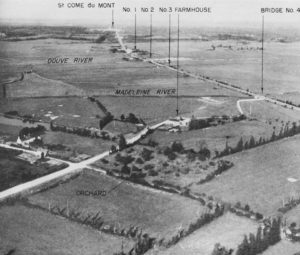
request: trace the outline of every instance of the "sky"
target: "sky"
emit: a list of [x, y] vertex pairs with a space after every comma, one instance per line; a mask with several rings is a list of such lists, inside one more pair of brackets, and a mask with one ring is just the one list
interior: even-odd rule
[[[158, 12], [159, 7], [173, 8], [178, 7], [211, 7], [211, 13], [180, 13], [181, 26], [216, 26], [220, 27], [224, 26], [235, 27], [260, 27], [262, 18], [261, 8], [293, 8], [295, 13], [264, 13], [265, 22], [273, 26], [284, 27], [299, 26], [300, 22], [300, 12], [296, 12], [297, 7], [300, 7], [299, 0], [199, 0], [114, 0], [110, 1], [96, 0], [0, 0], [0, 21], [22, 24], [64, 25], [101, 26], [109, 26], [111, 22], [112, 9], [88, 8], [88, 3], [93, 3], [97, 5], [99, 3], [114, 3], [114, 10], [115, 24], [120, 27], [133, 24], [134, 20], [134, 8], [138, 9], [136, 13], [139, 25], [149, 25], [150, 13], [142, 13], [139, 8], [143, 7], [154, 8], [152, 16], [154, 26], [168, 26], [168, 13]], [[74, 3], [83, 3], [85, 8], [68, 8], [67, 5]], [[123, 7], [129, 7], [132, 11], [128, 13], [123, 11]], [[172, 20], [177, 19], [177, 13], [171, 12]], [[65, 7], [59, 8], [58, 3], [63, 3]]]

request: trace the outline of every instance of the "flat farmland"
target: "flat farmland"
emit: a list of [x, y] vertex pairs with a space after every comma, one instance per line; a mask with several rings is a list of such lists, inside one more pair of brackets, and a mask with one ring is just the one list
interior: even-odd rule
[[[177, 102], [176, 97], [106, 97], [97, 97], [115, 117], [120, 118], [121, 114], [127, 115], [133, 113], [144, 120], [148, 124], [157, 123], [176, 116], [176, 112]], [[230, 115], [235, 115], [239, 114], [236, 105], [236, 101], [240, 98], [232, 97], [181, 97], [179, 100], [179, 111], [182, 116], [191, 117], [194, 115], [196, 117], [209, 117], [213, 115], [218, 115], [220, 116], [225, 114]]]
[[299, 254], [300, 250], [300, 243], [288, 241], [289, 240], [281, 240], [280, 242], [274, 245], [269, 247], [267, 250], [262, 253], [262, 255], [284, 255], [282, 254], [289, 255], [296, 255], [296, 253]]
[[300, 92], [287, 92], [289, 93], [285, 93], [281, 95], [277, 96], [277, 98], [285, 101], [287, 100], [297, 105], [300, 105]]
[[26, 254], [36, 254], [43, 255], [52, 254], [69, 255], [76, 254], [80, 255], [111, 254], [121, 251], [122, 243], [125, 251], [129, 251], [133, 247], [133, 243], [126, 239], [105, 234], [94, 230], [88, 227], [74, 223], [60, 217], [55, 216], [47, 212], [37, 209], [30, 208], [22, 205], [16, 205], [12, 206], [4, 206], [0, 207], [0, 254], [10, 254], [9, 251], [16, 250], [12, 253], [17, 255]]
[[246, 115], [257, 119], [266, 121], [270, 121], [274, 124], [278, 125], [278, 122], [284, 121], [285, 122], [295, 122], [297, 123], [297, 125], [300, 120], [300, 111], [296, 110], [288, 109], [278, 105], [264, 101], [244, 101], [246, 102], [241, 101], [240, 104], [242, 109]]
[[[99, 101], [103, 103], [116, 118], [120, 118], [123, 113], [126, 117], [130, 112], [141, 118], [148, 124], [161, 122], [171, 117], [176, 116], [176, 97], [166, 97], [168, 98], [160, 97], [98, 97]], [[184, 99], [180, 99], [181, 112], [183, 115], [187, 115], [191, 116], [193, 111], [197, 109], [203, 105], [202, 102], [192, 98], [186, 98]]]
[[[180, 42], [180, 55], [182, 59], [180, 65], [183, 69], [208, 76], [215, 79], [228, 82], [232, 84], [237, 85], [245, 89], [249, 88], [251, 91], [260, 92], [261, 66], [261, 51], [256, 48], [262, 46], [260, 42], [225, 40], [219, 41], [215, 40], [209, 41], [192, 41], [186, 40]], [[264, 60], [265, 66], [264, 71], [264, 93], [274, 95], [289, 92], [300, 92], [298, 84], [299, 76], [300, 51], [299, 42], [287, 43], [274, 42], [266, 41], [264, 48]], [[168, 55], [168, 41], [163, 42], [153, 41], [153, 51], [157, 58], [166, 58]], [[138, 48], [148, 50], [150, 44], [148, 43], [138, 43]], [[174, 58], [176, 55], [175, 46], [171, 53]], [[232, 50], [223, 47], [232, 46]], [[212, 45], [216, 46], [215, 50], [212, 50]], [[221, 45], [222, 47], [216, 47]]]
[[30, 98], [37, 97], [60, 96], [67, 96], [71, 95], [72, 96], [76, 95], [77, 96], [81, 96], [85, 95], [84, 91], [73, 86], [65, 83], [58, 80], [44, 78], [39, 75], [35, 73], [25, 73], [23, 79], [10, 84], [6, 85], [7, 93], [7, 98], [30, 97]]
[[[113, 120], [104, 127], [104, 130], [106, 130], [114, 134], [121, 134], [136, 133], [138, 130], [136, 125], [132, 123], [126, 122], [121, 121]], [[117, 118], [121, 116], [115, 116]]]
[[[156, 90], [164, 88], [172, 89], [176, 88], [176, 72], [142, 61], [127, 61], [123, 60], [124, 53], [111, 53], [110, 48], [116, 44], [104, 43], [100, 44], [75, 41], [69, 40], [47, 39], [42, 40], [11, 42], [0, 42], [0, 67], [6, 71], [0, 74], [3, 81], [20, 77], [23, 71], [33, 70], [34, 74], [27, 75], [27, 84], [31, 84], [31, 90], [23, 94], [42, 95], [46, 94], [47, 86], [42, 86], [39, 90], [35, 90], [38, 84], [49, 84], [57, 89], [51, 89], [52, 94], [64, 96], [67, 92], [71, 95], [114, 95], [116, 89], [151, 89], [151, 93], [156, 94]], [[241, 96], [240, 94], [207, 83], [200, 80], [188, 77], [184, 77], [180, 75], [180, 89], [179, 94], [192, 96], [197, 95], [204, 96], [219, 95], [230, 96], [228, 95]], [[48, 59], [54, 57], [69, 58], [68, 64], [48, 64]], [[85, 64], [75, 64], [72, 62], [75, 57], [84, 57], [93, 58], [92, 62]], [[13, 83], [8, 85], [15, 89], [15, 95], [22, 96], [22, 87]], [[20, 85], [24, 85], [24, 81], [20, 81]]]
[[[298, 154], [300, 147], [300, 136], [293, 136], [295, 137], [285, 139], [253, 149], [225, 157], [225, 159], [229, 160], [235, 164], [230, 170], [222, 174], [222, 176], [202, 185], [195, 185], [190, 188], [194, 192], [205, 193], [221, 200], [233, 203], [240, 202], [244, 205], [249, 204], [250, 208], [257, 212], [261, 213], [265, 216], [274, 215], [278, 214], [277, 210], [282, 206], [283, 200], [287, 201], [287, 199], [293, 197], [300, 192], [300, 188], [297, 180], [300, 179], [299, 165], [300, 161]], [[291, 183], [291, 179], [297, 181]]]
[[[96, 214], [99, 212], [106, 224], [110, 224], [128, 229], [132, 225], [140, 228], [151, 236], [158, 237], [170, 237], [177, 233], [179, 227], [185, 228], [206, 210], [199, 202], [182, 197], [178, 195], [148, 189], [141, 186], [134, 185], [129, 182], [120, 180], [92, 171], [87, 170], [83, 174], [67, 183], [61, 185], [57, 187], [34, 195], [29, 198], [30, 203], [39, 205], [47, 209], [50, 202], [52, 207], [56, 205], [62, 208], [66, 207], [67, 202], [70, 209], [87, 214]], [[79, 196], [75, 194], [79, 190], [105, 190], [107, 194], [101, 197], [95, 196]]]
[[[41, 76], [52, 80], [57, 80], [74, 85], [78, 88], [83, 89], [92, 93], [96, 93], [100, 89], [110, 89], [118, 86], [129, 85], [138, 85], [139, 80], [145, 80], [150, 77], [152, 78], [157, 76], [161, 79], [167, 80], [174, 75], [171, 71], [162, 70], [158, 70], [151, 64], [138, 61], [126, 61], [122, 60], [123, 54], [115, 53], [110, 52], [110, 48], [113, 44], [106, 43], [98, 44], [79, 41], [51, 39], [45, 40], [24, 41], [14, 42], [1, 42], [1, 50], [0, 55], [5, 61], [0, 62], [0, 64], [5, 65], [18, 62], [19, 67], [31, 69]], [[48, 59], [53, 57], [69, 58], [68, 64], [48, 64]], [[90, 63], [82, 64], [75, 64], [72, 60], [76, 57], [83, 57], [94, 58]], [[16, 72], [8, 70], [6, 73], [11, 73], [15, 76]], [[14, 65], [9, 66], [14, 70]]]
[[257, 141], [259, 137], [270, 138], [272, 134], [273, 130], [273, 126], [263, 122], [259, 121], [254, 121], [243, 120], [245, 121], [240, 121], [203, 129], [196, 130], [186, 131], [179, 133], [172, 133], [158, 130], [143, 140], [147, 142], [149, 138], [157, 142], [162, 146], [166, 145], [170, 145], [174, 141], [180, 141], [186, 149], [192, 148], [198, 150], [200, 145], [206, 144], [209, 149], [213, 152], [216, 150], [220, 151], [225, 149], [226, 140], [229, 146], [235, 147], [241, 137], [242, 137], [244, 142], [248, 141], [252, 135]]
[[184, 254], [195, 255], [210, 255], [212, 252], [215, 244], [218, 243], [228, 248], [232, 248], [234, 249], [243, 241], [244, 235], [248, 235], [250, 233], [256, 233], [258, 226], [256, 222], [230, 213], [226, 213], [226, 214], [201, 228], [188, 236], [175, 245], [168, 249], [160, 251], [156, 253], [154, 250], [150, 250], [147, 255], [157, 254], [162, 255], [180, 255]]
[[70, 153], [73, 154], [86, 154], [92, 156], [99, 154], [110, 149], [111, 145], [115, 144], [114, 143], [108, 140], [98, 139], [94, 138], [82, 137], [77, 135], [65, 133], [63, 132], [46, 132], [42, 137], [44, 144], [51, 145], [55, 145], [60, 144], [70, 148]]
[[7, 140], [12, 141], [16, 141], [19, 135], [19, 131], [23, 128], [22, 127], [12, 126], [13, 125], [0, 124], [0, 136], [4, 137], [4, 140], [7, 141]]
[[33, 115], [36, 119], [48, 122], [53, 120], [59, 124], [68, 126], [85, 127], [99, 127], [99, 118], [104, 117], [104, 113], [97, 107], [97, 105], [91, 102], [87, 98], [73, 97], [65, 97], [63, 98], [16, 98], [3, 101], [0, 102], [0, 112], [17, 111], [21, 115]]

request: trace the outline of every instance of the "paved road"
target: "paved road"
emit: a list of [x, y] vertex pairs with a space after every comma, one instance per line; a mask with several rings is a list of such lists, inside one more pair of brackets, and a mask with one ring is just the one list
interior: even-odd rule
[[[133, 56], [131, 57], [133, 57], [153, 64], [157, 66], [164, 67], [170, 70], [184, 74], [197, 79], [204, 80], [222, 87], [250, 96], [257, 100], [264, 100], [271, 103], [280, 105], [288, 109], [292, 109], [298, 111], [300, 111], [300, 107], [290, 105], [275, 99], [259, 94], [240, 88], [235, 87], [229, 84], [225, 84], [212, 78], [211, 78], [201, 75], [194, 74], [187, 71], [181, 70], [179, 70], [176, 68], [167, 64], [160, 63], [153, 59], [148, 58], [144, 58]], [[115, 30], [116, 34], [116, 38], [117, 38], [122, 49], [123, 49], [129, 54], [127, 55], [131, 55], [131, 51], [128, 51], [123, 41], [123, 37], [120, 36], [117, 29]], [[237, 109], [241, 110], [239, 107]]]
[[[79, 172], [84, 168], [93, 168], [89, 166], [89, 165], [109, 155], [109, 151], [105, 152], [78, 163], [73, 163], [61, 160], [55, 158], [51, 158], [60, 162], [68, 164], [68, 167], [62, 170], [56, 172], [36, 179], [16, 186], [1, 192], [0, 193], [0, 201], [12, 196], [14, 196], [26, 191], [33, 189], [44, 184], [63, 177], [67, 175], [71, 175], [75, 173]], [[0, 144], [0, 147], [6, 148], [8, 149], [19, 150], [32, 154], [36, 155], [34, 151], [13, 147], [5, 144]]]
[[[109, 155], [109, 150], [78, 163], [73, 163], [58, 159], [49, 157], [49, 158], [54, 159], [60, 162], [68, 164], [68, 167], [62, 170], [56, 172], [36, 179], [23, 184], [21, 184], [1, 192], [0, 193], [0, 201], [5, 199], [19, 194], [23, 192], [29, 191], [42, 185], [58, 179], [63, 177], [67, 175], [71, 175], [80, 171], [85, 168], [89, 168], [105, 174], [107, 173], [105, 171], [91, 166], [90, 165], [103, 158]], [[128, 145], [132, 144], [136, 142], [149, 132], [149, 127], [142, 130], [133, 137], [126, 141]], [[0, 147], [15, 150], [26, 152], [32, 154], [36, 156], [38, 154], [34, 151], [15, 147], [5, 144], [0, 144]]]

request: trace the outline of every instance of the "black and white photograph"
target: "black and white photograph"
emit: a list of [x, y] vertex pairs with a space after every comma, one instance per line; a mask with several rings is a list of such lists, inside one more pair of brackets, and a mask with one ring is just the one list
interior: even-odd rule
[[117, 0], [112, 1], [94, 0], [0, 0], [0, 255], [300, 255], [300, 2], [296, 0]]

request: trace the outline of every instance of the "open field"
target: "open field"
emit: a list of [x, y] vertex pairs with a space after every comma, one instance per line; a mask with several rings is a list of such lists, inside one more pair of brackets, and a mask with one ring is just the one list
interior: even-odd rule
[[281, 240], [281, 241], [273, 246], [270, 246], [267, 250], [262, 253], [262, 255], [296, 255], [296, 253], [299, 254], [300, 250], [300, 243], [294, 242], [294, 243], [290, 241], [286, 240]]
[[0, 191], [10, 188], [17, 185], [34, 179], [42, 176], [56, 171], [62, 169], [66, 165], [51, 165], [46, 162], [39, 162], [35, 164], [31, 164], [28, 162], [17, 157], [24, 156], [26, 159], [26, 155], [23, 155], [21, 152], [9, 150], [8, 149], [0, 148]]
[[256, 233], [258, 226], [256, 222], [245, 218], [239, 217], [230, 213], [228, 213], [215, 220], [209, 224], [204, 226], [200, 229], [191, 234], [185, 238], [175, 245], [168, 249], [155, 253], [155, 251], [149, 251], [147, 255], [155, 254], [164, 255], [180, 255], [184, 254], [195, 255], [209, 255], [211, 254], [215, 244], [219, 243], [227, 248], [231, 248], [235, 249], [242, 241], [244, 237], [244, 235], [248, 235], [250, 233]]
[[58, 124], [77, 127], [82, 126], [88, 127], [89, 126], [95, 127], [99, 127], [99, 118], [103, 117], [104, 113], [94, 104], [86, 98], [68, 97], [62, 98], [48, 98], [14, 99], [4, 100], [0, 102], [0, 112], [17, 111], [21, 115], [27, 115], [34, 116], [35, 119], [44, 121], [48, 122], [54, 119]]
[[68, 156], [73, 156], [77, 154], [86, 154], [92, 156], [96, 155], [109, 150], [113, 142], [109, 140], [104, 140], [99, 138], [95, 138], [83, 137], [77, 135], [60, 132], [49, 132], [45, 133], [42, 137], [44, 144], [51, 145], [56, 145], [60, 144], [65, 146], [71, 150], [64, 152], [70, 155]]
[[24, 98], [25, 97], [30, 97], [28, 98], [37, 97], [61, 96], [68, 96], [68, 95], [72, 96], [76, 95], [77, 96], [83, 96], [84, 92], [81, 90], [58, 80], [44, 78], [39, 75], [35, 73], [30, 73], [28, 74], [24, 74], [24, 78], [20, 81], [15, 82], [8, 85], [6, 85], [7, 91], [7, 97], [17, 98], [20, 97]]
[[300, 92], [288, 92], [276, 97], [277, 98], [285, 101], [287, 100], [297, 105], [300, 105]]
[[[86, 171], [75, 179], [52, 189], [34, 195], [29, 197], [30, 203], [37, 204], [47, 209], [50, 202], [52, 207], [56, 205], [62, 208], [66, 207], [67, 202], [70, 209], [87, 214], [95, 214], [99, 212], [105, 223], [118, 226], [127, 229], [131, 226], [139, 227], [145, 232], [153, 236], [170, 237], [177, 233], [179, 226], [186, 227], [205, 211], [205, 208], [200, 205], [200, 203], [177, 195], [156, 191], [149, 190], [139, 186], [134, 186], [131, 183], [100, 174], [93, 171]], [[89, 191], [102, 190], [106, 191], [106, 196], [79, 196], [75, 193], [79, 190], [87, 190]]]
[[[132, 123], [128, 122], [119, 121], [115, 120], [113, 120], [104, 127], [103, 130], [106, 130], [110, 132], [110, 133], [117, 134], [121, 134], [136, 133], [138, 130], [136, 125]], [[116, 116], [114, 117], [118, 117], [120, 116]]]
[[245, 102], [240, 102], [241, 107], [247, 116], [249, 115], [250, 117], [269, 122], [274, 122], [272, 123], [277, 125], [280, 121], [286, 122], [295, 122], [298, 124], [300, 120], [300, 111], [288, 109], [281, 106], [270, 103], [263, 101], [247, 101]]
[[[170, 97], [166, 98], [162, 97], [98, 97], [99, 101], [105, 105], [112, 113], [116, 118], [120, 118], [123, 113], [126, 117], [130, 112], [141, 118], [148, 124], [161, 122], [171, 117], [176, 116], [176, 97]], [[193, 111], [196, 110], [204, 104], [196, 99], [185, 98], [180, 100], [180, 112], [184, 115], [191, 116]]]
[[76, 254], [80, 255], [111, 254], [121, 251], [122, 241], [126, 252], [133, 246], [132, 242], [126, 239], [105, 234], [94, 230], [88, 227], [74, 223], [60, 217], [55, 216], [47, 212], [37, 209], [29, 208], [22, 205], [15, 205], [13, 206], [4, 206], [0, 207], [0, 254], [9, 254], [9, 251], [16, 250], [12, 253], [16, 255], [27, 254], [36, 254], [43, 255], [52, 254], [69, 255]]
[[[63, 95], [66, 93], [65, 88], [70, 89], [69, 94], [82, 95], [114, 95], [116, 89], [150, 89], [152, 95], [157, 95], [156, 90], [164, 88], [172, 89], [176, 89], [176, 73], [163, 67], [157, 67], [147, 62], [135, 61], [126, 61], [122, 59], [125, 54], [119, 53], [111, 53], [110, 48], [115, 44], [105, 43], [99, 44], [95, 43], [74, 41], [70, 40], [48, 39], [42, 40], [11, 42], [0, 41], [0, 65], [1, 69], [0, 78], [2, 82], [20, 77], [23, 71], [33, 70], [34, 73], [26, 75], [24, 80], [19, 83], [23, 85], [27, 80], [32, 82], [32, 84], [28, 84], [29, 88], [34, 88], [35, 84], [48, 84], [52, 86], [56, 86], [57, 90], [52, 90], [50, 94]], [[180, 76], [180, 87], [179, 94], [193, 96], [197, 95], [202, 96], [220, 95], [227, 96], [243, 96], [238, 93], [227, 90], [190, 77]], [[68, 57], [70, 61], [66, 64], [48, 64], [48, 58], [52, 57]], [[92, 62], [85, 64], [73, 64], [74, 57], [93, 57]], [[44, 95], [47, 87], [43, 86], [32, 94], [29, 89], [30, 95]], [[8, 86], [16, 89], [17, 96], [21, 96], [22, 92], [14, 82]], [[23, 96], [27, 96], [25, 92]]]
[[5, 141], [16, 141], [18, 137], [19, 133], [19, 132], [22, 128], [23, 127], [11, 126], [13, 125], [0, 124], [0, 137], [3, 137]]
[[[147, 124], [156, 123], [167, 119], [176, 116], [176, 107], [177, 105], [175, 97], [98, 97], [99, 101], [104, 104], [107, 108], [115, 117], [119, 118], [121, 114], [128, 115], [129, 113], [133, 113], [137, 116], [142, 118]], [[179, 99], [179, 111], [181, 116], [192, 117], [192, 116], [199, 117], [208, 117], [214, 115], [221, 116], [225, 114], [230, 115], [238, 115], [239, 113], [235, 103], [240, 97], [183, 97]]]
[[157, 142], [162, 146], [171, 144], [174, 141], [179, 141], [183, 144], [186, 149], [192, 148], [198, 150], [201, 145], [205, 145], [213, 152], [216, 150], [220, 151], [224, 150], [226, 142], [227, 141], [229, 146], [235, 147], [241, 137], [242, 137], [244, 142], [249, 140], [252, 135], [257, 141], [261, 137], [270, 138], [272, 134], [273, 130], [273, 125], [259, 121], [251, 120], [253, 121], [245, 120], [214, 127], [178, 133], [172, 133], [158, 130], [148, 136], [143, 142], [147, 142], [150, 138], [151, 139]]
[[[293, 136], [295, 137], [285, 139], [266, 145], [230, 156], [224, 158], [231, 161], [235, 164], [231, 169], [223, 174], [220, 178], [216, 178], [210, 182], [202, 185], [195, 185], [191, 187], [192, 192], [206, 193], [227, 202], [235, 203], [239, 201], [243, 204], [249, 204], [250, 208], [266, 216], [278, 214], [277, 210], [282, 206], [282, 202], [300, 192], [298, 183], [300, 179], [299, 166], [300, 161], [297, 155], [300, 148], [300, 136]], [[297, 182], [290, 182], [288, 178], [294, 178]]]
[[[180, 65], [183, 69], [211, 77], [219, 80], [228, 82], [241, 87], [245, 89], [249, 88], [251, 91], [260, 92], [261, 72], [261, 51], [256, 48], [261, 47], [261, 43], [257, 42], [252, 42], [244, 40], [200, 41], [187, 41], [180, 41], [180, 55], [182, 59]], [[265, 66], [264, 77], [264, 93], [269, 94], [280, 94], [288, 92], [299, 92], [298, 79], [299, 81], [299, 67], [300, 59], [299, 42], [288, 43], [270, 42], [265, 42], [264, 59]], [[168, 42], [153, 41], [153, 52], [158, 54], [153, 56], [157, 58], [167, 58], [168, 54]], [[149, 42], [144, 43], [138, 43], [137, 48], [149, 50]], [[172, 52], [172, 57], [176, 56], [175, 46]], [[230, 45], [233, 49], [223, 48]], [[216, 46], [215, 50], [212, 50], [212, 45]], [[221, 45], [223, 47], [216, 47]]]

